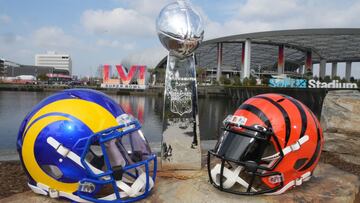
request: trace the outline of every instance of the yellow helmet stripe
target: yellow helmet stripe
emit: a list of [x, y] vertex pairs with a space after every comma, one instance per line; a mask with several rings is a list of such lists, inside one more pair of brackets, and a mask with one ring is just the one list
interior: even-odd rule
[[30, 120], [27, 125], [24, 132], [23, 138], [22, 155], [25, 167], [36, 182], [40, 182], [54, 189], [71, 193], [77, 190], [78, 186], [78, 183], [66, 183], [60, 182], [49, 176], [40, 168], [36, 161], [34, 153], [34, 147], [37, 137], [43, 128], [53, 122], [63, 120], [70, 120], [70, 118], [63, 116], [50, 115], [40, 119], [36, 120], [42, 116], [51, 113], [58, 113], [67, 114], [83, 122], [91, 131], [96, 132], [112, 127], [117, 126], [116, 118], [105, 108], [93, 102], [80, 99], [64, 99], [49, 104], [40, 109]]
[[27, 128], [31, 125], [32, 122], [41, 116], [45, 115], [45, 114], [57, 112], [60, 113], [68, 114], [80, 120], [86, 125], [94, 132], [98, 132], [105, 129], [118, 125], [115, 118], [108, 110], [101, 106], [96, 103], [80, 99], [64, 99], [49, 104], [40, 109], [30, 120], [27, 125], [24, 132], [26, 132]]
[[45, 127], [54, 122], [59, 121], [69, 120], [71, 119], [61, 116], [49, 116], [43, 118], [39, 120], [30, 127], [27, 132], [23, 142], [22, 151], [22, 156], [24, 164], [31, 177], [37, 182], [43, 183], [51, 188], [62, 191], [72, 193], [76, 191], [78, 187], [78, 183], [65, 183], [58, 181], [50, 176], [41, 169], [36, 160], [34, 152], [34, 147], [36, 139], [39, 134]]

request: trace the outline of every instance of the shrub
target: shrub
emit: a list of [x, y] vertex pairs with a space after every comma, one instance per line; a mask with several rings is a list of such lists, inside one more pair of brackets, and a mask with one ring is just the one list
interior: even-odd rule
[[241, 77], [235, 77], [233, 80], [233, 85], [236, 86], [241, 86], [242, 84], [240, 78]]
[[269, 81], [270, 79], [266, 77], [264, 77], [264, 79], [263, 77], [261, 81], [264, 86], [268, 86], [269, 85]]
[[328, 75], [326, 75], [323, 80], [324, 82], [329, 83], [332, 81], [331, 77]]
[[231, 84], [231, 80], [228, 78], [224, 76], [221, 76], [220, 79], [220, 83], [226, 85], [227, 85]]
[[257, 82], [257, 81], [255, 77], [250, 77], [250, 83], [249, 81], [250, 85], [251, 86], [256, 86]]
[[243, 86], [249, 86], [250, 84], [250, 79], [246, 77], [245, 77], [242, 82]]

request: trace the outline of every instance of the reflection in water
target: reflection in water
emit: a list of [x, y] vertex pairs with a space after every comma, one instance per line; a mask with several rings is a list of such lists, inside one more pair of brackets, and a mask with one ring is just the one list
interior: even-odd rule
[[161, 138], [162, 129], [161, 125], [162, 121], [161, 114], [162, 116], [162, 102], [160, 102], [161, 98], [159, 97], [140, 96], [118, 95], [110, 95], [113, 99], [119, 103], [127, 113], [131, 114], [135, 117], [138, 118], [142, 125], [142, 129], [149, 142], [160, 142]]
[[[54, 93], [48, 92], [14, 92], [0, 91], [0, 150], [15, 150], [17, 133], [20, 124], [26, 115], [32, 108], [35, 105], [45, 98]], [[125, 111], [133, 115], [139, 119], [143, 126], [143, 130], [150, 143], [160, 143], [162, 135], [162, 123], [163, 97], [149, 96], [109, 95], [123, 107]], [[222, 121], [228, 114], [233, 113], [235, 109], [239, 106], [239, 102], [223, 98], [199, 98], [199, 113], [201, 140], [217, 139], [220, 129]]]
[[227, 115], [231, 114], [240, 106], [240, 102], [236, 100], [232, 100], [228, 98], [203, 98], [199, 100], [199, 114], [200, 124], [201, 140], [210, 140], [217, 139], [221, 132], [221, 128], [222, 122], [225, 119]]

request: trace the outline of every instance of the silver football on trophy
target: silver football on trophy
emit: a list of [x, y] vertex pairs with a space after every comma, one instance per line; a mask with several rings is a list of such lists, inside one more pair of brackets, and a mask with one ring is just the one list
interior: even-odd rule
[[163, 45], [171, 54], [182, 58], [191, 55], [203, 40], [204, 32], [204, 28], [203, 21], [201, 17], [198, 12], [194, 10], [191, 4], [186, 0], [179, 0], [175, 2], [170, 4], [169, 4], [162, 9], [156, 21], [156, 27], [159, 39]]

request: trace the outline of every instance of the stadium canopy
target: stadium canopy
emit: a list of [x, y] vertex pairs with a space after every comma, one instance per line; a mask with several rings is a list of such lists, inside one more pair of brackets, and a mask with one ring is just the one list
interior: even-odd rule
[[[262, 32], [243, 34], [224, 37], [204, 41], [195, 53], [197, 67], [201, 67], [215, 73], [218, 80], [223, 72], [239, 72], [242, 78], [248, 77], [252, 74], [257, 75], [257, 73], [282, 74], [298, 74], [300, 75], [312, 70], [313, 64], [320, 64], [319, 74], [320, 78], [325, 76], [326, 63], [332, 63], [332, 77], [336, 76], [337, 70], [337, 63], [342, 62], [346, 62], [346, 67], [345, 76], [348, 80], [351, 76], [351, 62], [360, 62], [360, 29], [356, 28], [333, 28], [331, 29], [310, 29], [288, 30]], [[166, 66], [166, 57], [157, 66]]]

